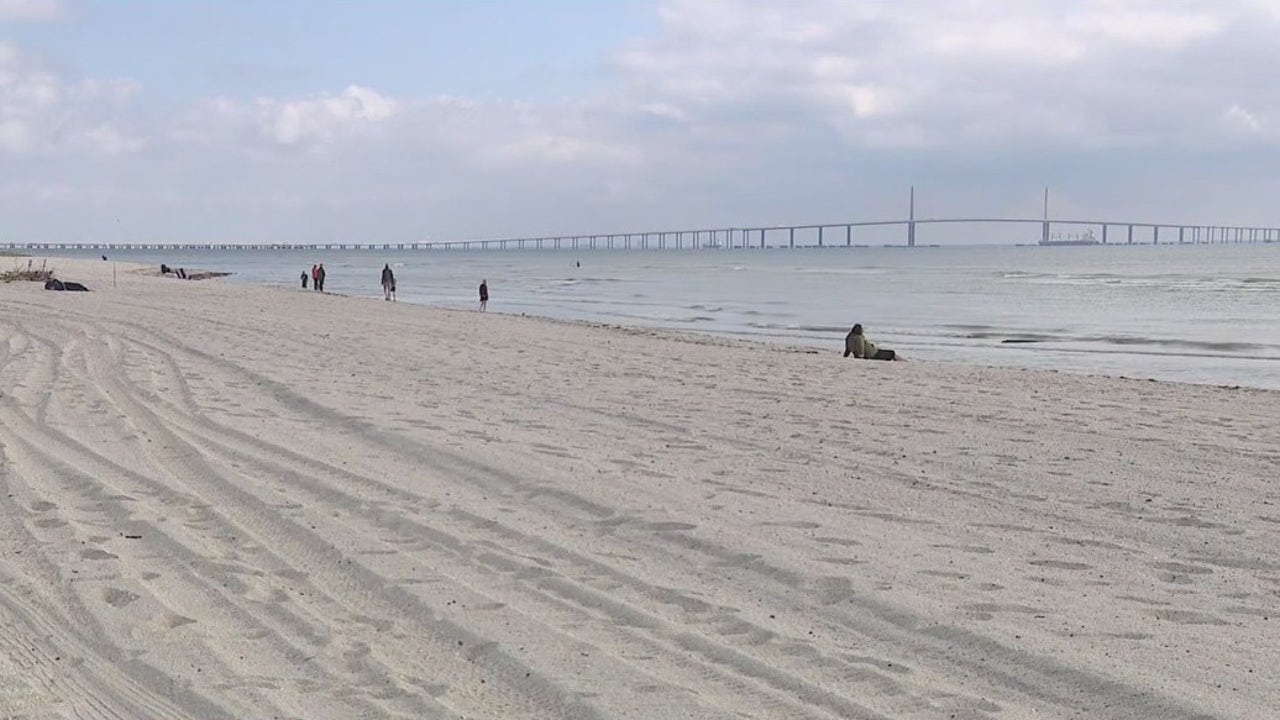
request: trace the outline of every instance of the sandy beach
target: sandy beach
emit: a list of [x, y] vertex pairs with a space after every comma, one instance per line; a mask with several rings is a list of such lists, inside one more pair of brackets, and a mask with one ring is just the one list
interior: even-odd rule
[[45, 292], [35, 283], [0, 284], [0, 718], [1267, 718], [1280, 709], [1280, 449], [1275, 392], [919, 362], [844, 361], [840, 354], [502, 314], [497, 304], [486, 314], [228, 283], [160, 278], [112, 263], [54, 259], [59, 277], [88, 284], [92, 293]]

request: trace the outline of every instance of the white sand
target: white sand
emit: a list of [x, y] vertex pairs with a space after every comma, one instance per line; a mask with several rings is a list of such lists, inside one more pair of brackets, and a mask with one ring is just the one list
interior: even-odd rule
[[63, 718], [1267, 718], [1280, 708], [1280, 494], [1277, 488], [1277, 393], [921, 363], [873, 363], [789, 349], [255, 287], [149, 278], [123, 271], [112, 289], [109, 263], [57, 261], [64, 278], [87, 282], [94, 293], [52, 293], [29, 283], [0, 286], [0, 717]]

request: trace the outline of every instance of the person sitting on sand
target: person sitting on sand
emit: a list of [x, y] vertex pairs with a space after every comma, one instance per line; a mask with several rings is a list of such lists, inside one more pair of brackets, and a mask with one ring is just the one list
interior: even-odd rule
[[479, 309], [482, 313], [486, 310], [489, 297], [487, 283], [487, 279], [483, 279], [479, 286]]
[[890, 361], [899, 359], [895, 351], [879, 348], [863, 334], [862, 324], [855, 324], [846, 338], [844, 355], [847, 359], [851, 353], [855, 358], [863, 359], [886, 360]]
[[381, 275], [381, 284], [384, 291], [384, 300], [395, 301], [395, 291], [396, 287], [394, 274], [388, 264], [384, 264]]

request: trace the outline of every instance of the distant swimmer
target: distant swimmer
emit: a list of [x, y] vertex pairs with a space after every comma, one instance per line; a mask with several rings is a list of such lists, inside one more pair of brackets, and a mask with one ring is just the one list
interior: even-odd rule
[[396, 284], [394, 274], [388, 264], [385, 264], [381, 274], [381, 284], [384, 291], [384, 300], [395, 301]]
[[575, 267], [579, 267], [580, 269], [580, 261], [575, 261]]
[[885, 360], [891, 361], [896, 360], [901, 360], [893, 350], [879, 348], [863, 334], [862, 324], [855, 324], [846, 337], [844, 357], [848, 358], [851, 354], [856, 358], [862, 359]]
[[486, 311], [489, 298], [489, 294], [487, 284], [487, 279], [483, 279], [479, 286], [479, 310], [482, 312]]

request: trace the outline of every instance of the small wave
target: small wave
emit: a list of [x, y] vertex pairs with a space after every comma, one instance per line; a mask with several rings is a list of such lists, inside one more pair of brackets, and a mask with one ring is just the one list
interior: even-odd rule
[[1145, 345], [1168, 347], [1181, 347], [1195, 350], [1228, 353], [1254, 352], [1267, 349], [1269, 346], [1252, 343], [1235, 341], [1200, 341], [1176, 338], [1156, 338], [1137, 336], [1109, 335], [1095, 336], [1081, 339], [1087, 342], [1097, 342], [1124, 346]]
[[839, 333], [844, 334], [849, 332], [848, 326], [834, 326], [812, 325], [800, 325], [796, 326], [789, 326], [790, 329], [795, 329], [808, 332], [835, 333]]
[[711, 306], [699, 304], [694, 304], [696, 305], [687, 306], [687, 309], [694, 310], [699, 310], [707, 312], [722, 312], [723, 308], [719, 306]]
[[1046, 342], [1058, 340], [1069, 340], [1070, 338], [1046, 334], [1009, 332], [973, 332], [963, 336], [968, 339], [999, 339], [1004, 343], [1013, 342], [1023, 343], [1038, 342]]
[[563, 285], [586, 284], [617, 283], [623, 281], [623, 279], [614, 277], [577, 277], [575, 278], [560, 278], [559, 283]]
[[796, 267], [792, 269], [795, 273], [810, 275], [843, 275], [862, 276], [871, 275], [883, 275], [888, 272], [887, 269], [876, 267], [837, 268], [827, 267]]

